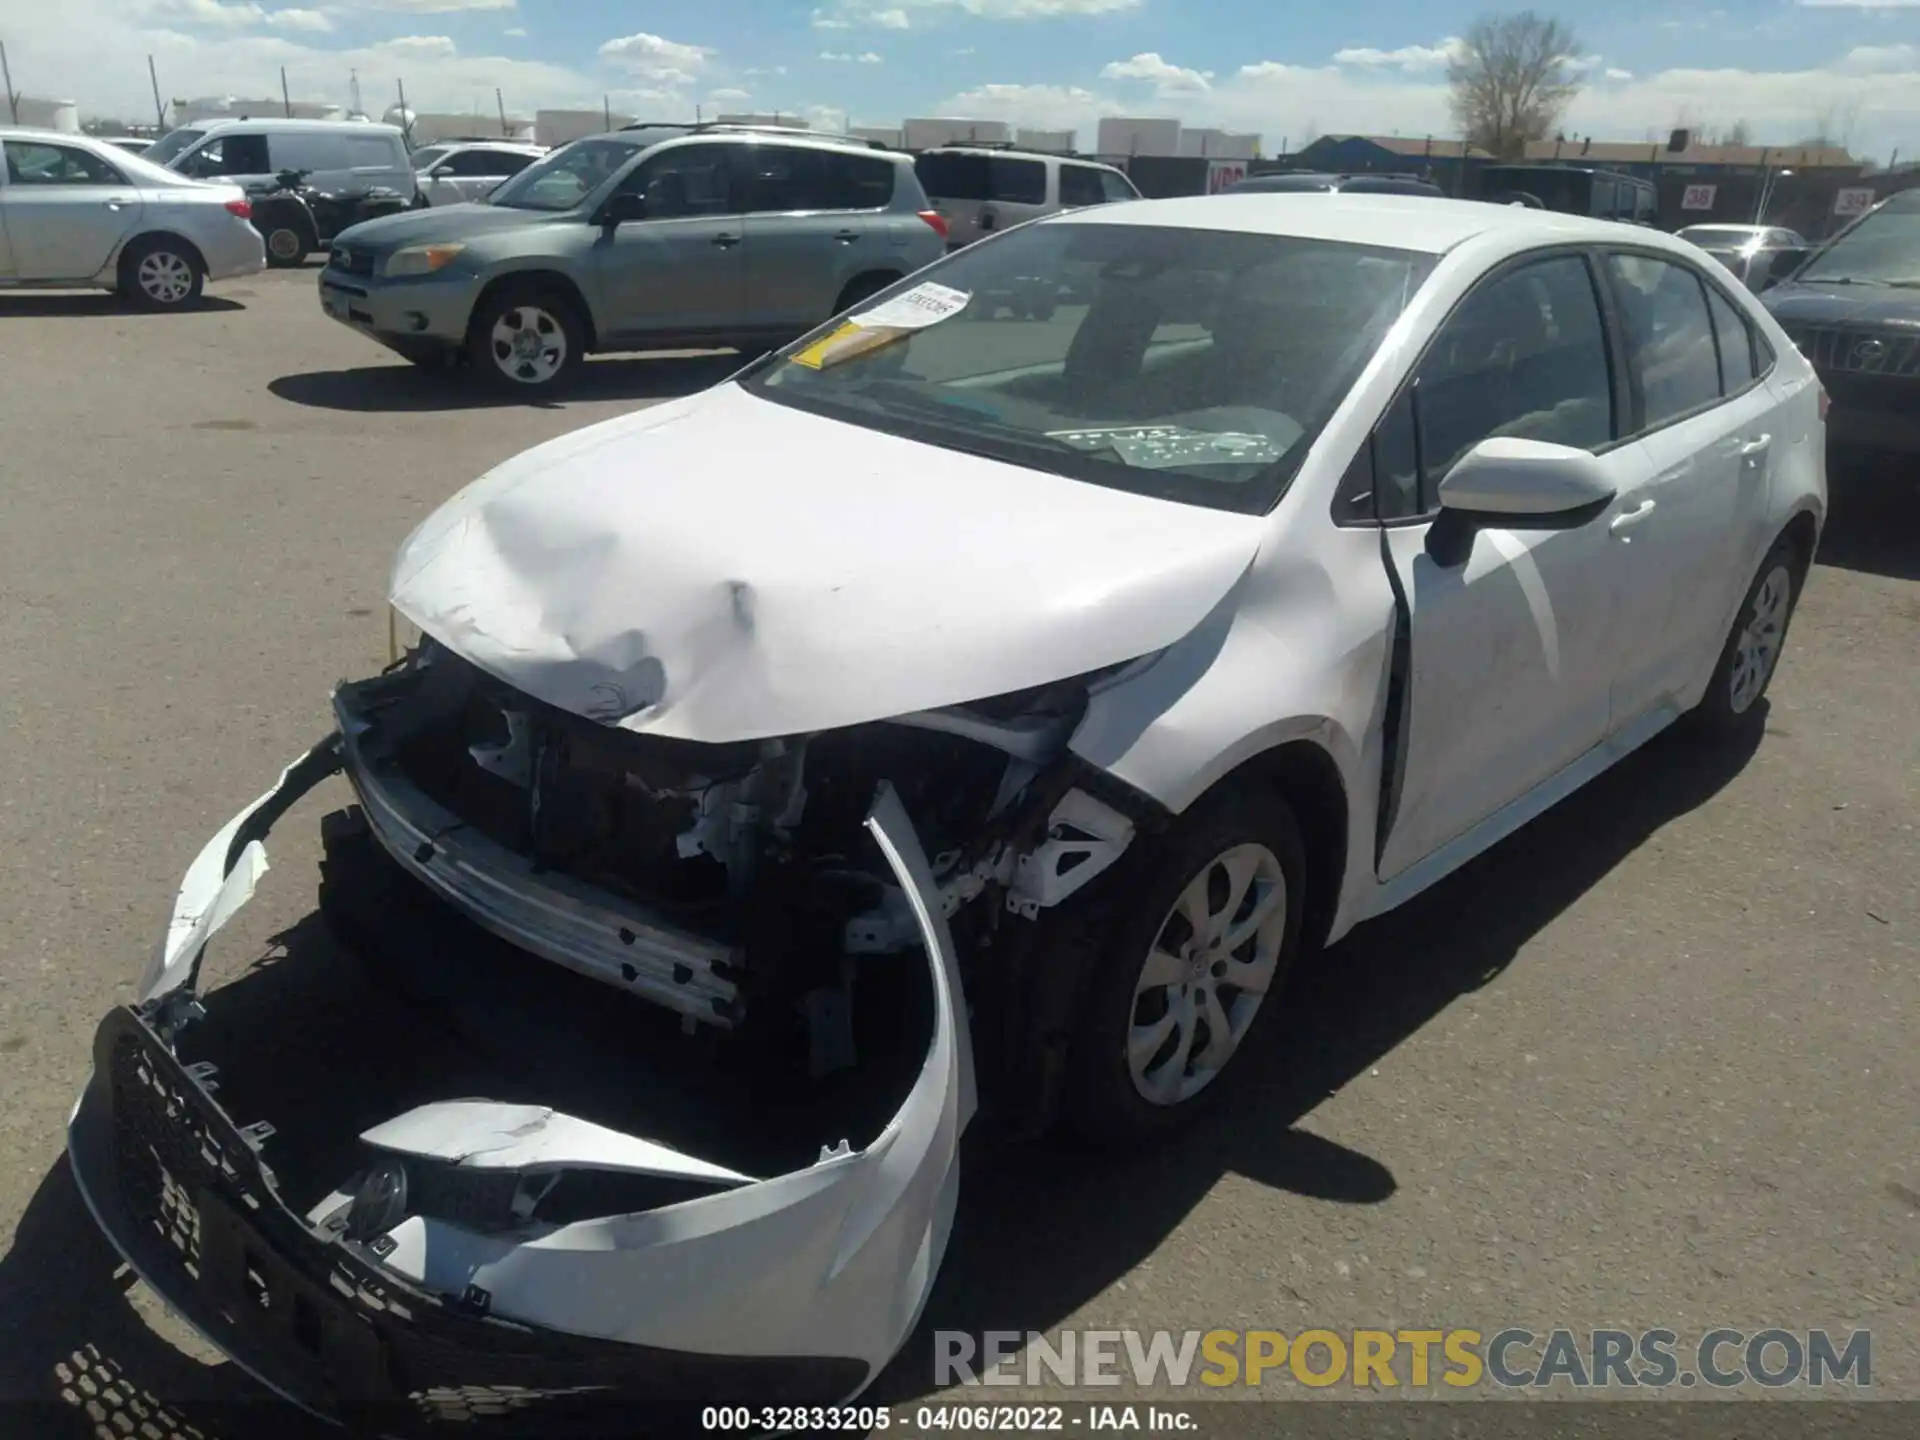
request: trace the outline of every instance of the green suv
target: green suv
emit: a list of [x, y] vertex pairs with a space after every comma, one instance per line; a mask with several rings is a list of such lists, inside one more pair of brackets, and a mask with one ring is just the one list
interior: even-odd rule
[[563, 386], [592, 352], [718, 347], [758, 350], [784, 343], [945, 254], [945, 221], [930, 208], [909, 156], [852, 139], [709, 125], [662, 132], [658, 126], [589, 137], [562, 147], [508, 180], [480, 203], [417, 210], [356, 225], [337, 237], [318, 285], [323, 311], [418, 364], [432, 367], [463, 359], [491, 382], [514, 391], [549, 391]]

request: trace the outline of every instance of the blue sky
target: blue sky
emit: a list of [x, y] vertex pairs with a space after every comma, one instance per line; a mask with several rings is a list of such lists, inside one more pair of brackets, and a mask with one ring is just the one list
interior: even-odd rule
[[[816, 0], [367, 0], [59, 0], [6, 22], [16, 84], [32, 93], [79, 99], [85, 108], [148, 108], [144, 53], [156, 53], [170, 94], [274, 94], [281, 65], [305, 98], [345, 98], [346, 73], [357, 70], [371, 105], [402, 77], [417, 108], [490, 108], [496, 84], [512, 109], [597, 103], [603, 93], [625, 112], [679, 118], [696, 107], [770, 109], [878, 125], [921, 114], [960, 114], [1090, 130], [1100, 114], [1160, 114], [1264, 134], [1269, 150], [1311, 131], [1449, 132], [1443, 72], [1447, 45], [1486, 7], [1452, 0], [1351, 0], [1337, 7], [1294, 7], [1261, 0]], [[1760, 140], [1796, 140], [1823, 122], [1868, 151], [1920, 153], [1920, 0], [1873, 4], [1763, 0], [1717, 4], [1635, 0], [1610, 8], [1537, 5], [1572, 22], [1589, 58], [1585, 87], [1568, 120], [1573, 132], [1634, 140], [1684, 121], [1709, 130], [1744, 120]]]

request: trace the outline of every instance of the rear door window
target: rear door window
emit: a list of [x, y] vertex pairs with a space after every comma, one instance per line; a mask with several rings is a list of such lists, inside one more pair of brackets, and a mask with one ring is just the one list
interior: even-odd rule
[[1042, 205], [1047, 204], [1047, 180], [1045, 163], [1038, 160], [998, 156], [992, 156], [988, 162], [990, 199], [998, 202], [1015, 204]]
[[991, 197], [988, 161], [985, 156], [953, 152], [934, 151], [920, 155], [915, 162], [916, 172], [927, 195], [932, 198], [959, 201], [985, 201]]
[[[713, 144], [680, 146], [655, 156], [637, 167], [620, 186], [620, 193], [640, 193], [646, 198], [646, 218], [653, 221], [728, 213], [731, 201], [731, 151], [759, 148]], [[745, 162], [750, 172], [755, 160], [748, 156]]]
[[828, 208], [857, 210], [887, 208], [894, 199], [896, 162], [878, 156], [858, 153], [827, 153], [822, 155], [824, 174], [823, 197]]
[[819, 151], [795, 147], [751, 146], [748, 150], [748, 173], [745, 209], [751, 213], [775, 213], [809, 211], [833, 208], [829, 202], [825, 156]]
[[1607, 259], [1632, 365], [1644, 399], [1643, 428], [1652, 430], [1717, 401], [1721, 394], [1720, 370], [1703, 282], [1687, 267], [1644, 255], [1612, 254]]

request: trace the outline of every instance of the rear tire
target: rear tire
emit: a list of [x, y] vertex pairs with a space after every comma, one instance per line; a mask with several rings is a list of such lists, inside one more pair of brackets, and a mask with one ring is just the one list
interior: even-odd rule
[[1763, 712], [1760, 704], [1776, 671], [1804, 576], [1804, 564], [1795, 546], [1782, 539], [1769, 551], [1741, 604], [1703, 699], [1690, 718], [1695, 729], [1706, 736], [1738, 737], [1759, 723]]
[[267, 262], [269, 268], [295, 268], [304, 264], [311, 249], [306, 237], [299, 229], [290, 224], [275, 224], [263, 235]]
[[901, 277], [888, 273], [870, 273], [857, 276], [846, 285], [836, 303], [834, 314], [840, 314], [865, 301], [896, 282]]
[[158, 311], [188, 309], [201, 298], [206, 272], [198, 253], [184, 243], [167, 236], [149, 236], [136, 240], [125, 248], [119, 266], [119, 295], [136, 308]]
[[586, 332], [572, 297], [552, 289], [517, 288], [503, 289], [485, 298], [476, 309], [469, 331], [468, 351], [473, 364], [493, 387], [505, 393], [530, 396], [558, 393], [576, 379], [585, 358]]

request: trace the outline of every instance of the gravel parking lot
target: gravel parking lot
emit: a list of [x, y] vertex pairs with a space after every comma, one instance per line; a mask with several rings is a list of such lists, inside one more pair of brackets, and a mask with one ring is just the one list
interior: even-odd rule
[[[1022, 1156], [970, 1182], [928, 1329], [1432, 1327], [1872, 1329], [1875, 1393], [1920, 1400], [1920, 1044], [1920, 475], [1882, 465], [1836, 475], [1831, 531], [1794, 628], [1758, 749], [1724, 755], [1665, 738], [1400, 914], [1356, 932], [1302, 979], [1249, 1100], [1166, 1149], [1120, 1161]], [[227, 1405], [257, 1395], [245, 1377], [178, 1332], [97, 1235], [61, 1159], [62, 1130], [102, 1011], [130, 994], [183, 868], [207, 836], [324, 731], [328, 686], [385, 661], [385, 568], [410, 526], [462, 483], [534, 442], [722, 378], [732, 356], [597, 360], [576, 399], [536, 407], [494, 402], [459, 379], [421, 375], [319, 315], [310, 270], [218, 286], [200, 313], [133, 317], [106, 296], [0, 296], [0, 856], [9, 890], [0, 910], [0, 1226], [0, 1402], [40, 1401], [32, 1434], [115, 1434], [109, 1412], [165, 1402], [154, 1423], [210, 1437], [257, 1431]], [[208, 962], [263, 995], [258, 1043], [269, 1057], [294, 1041], [335, 957], [312, 914], [318, 817], [345, 789], [307, 803], [274, 834], [274, 873]], [[928, 1393], [930, 1345], [915, 1341], [881, 1384], [881, 1398], [905, 1402]], [[380, 1047], [412, 1043], [368, 1015], [366, 1051], [335, 1062], [378, 1077]]]

